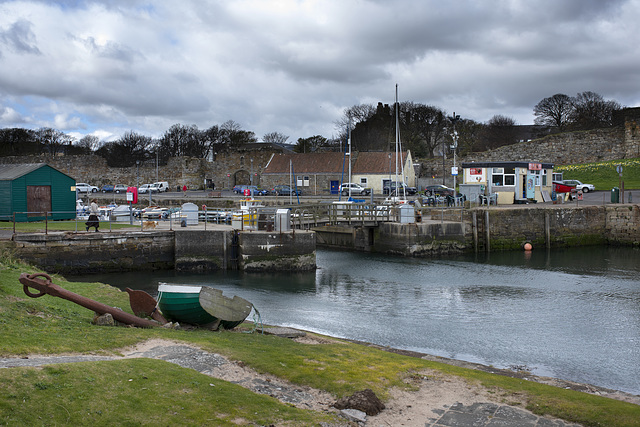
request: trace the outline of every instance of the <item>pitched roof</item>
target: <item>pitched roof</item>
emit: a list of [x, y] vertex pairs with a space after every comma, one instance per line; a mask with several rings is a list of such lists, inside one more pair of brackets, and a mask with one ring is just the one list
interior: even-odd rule
[[[359, 152], [352, 167], [352, 174], [388, 174], [395, 171], [395, 153], [387, 152]], [[402, 164], [404, 164], [407, 160], [407, 152], [402, 152]], [[399, 170], [402, 171], [402, 165], [399, 166]]]
[[[275, 154], [271, 159], [263, 171], [262, 174], [288, 174], [290, 171], [290, 161], [293, 168], [294, 174], [341, 174], [344, 166], [345, 173], [348, 169], [348, 160], [344, 154], [340, 152], [323, 152], [316, 153]], [[352, 164], [352, 174], [387, 174], [391, 171], [395, 171], [395, 154], [386, 152], [357, 152], [351, 154], [355, 161]], [[403, 162], [407, 161], [407, 152], [403, 152]]]
[[0, 164], [0, 180], [12, 180], [20, 177], [25, 175], [46, 165], [45, 163], [41, 163], [37, 164]]
[[290, 173], [290, 160], [295, 174], [304, 173], [316, 174], [323, 173], [342, 173], [343, 153], [337, 152], [322, 152], [324, 153], [275, 154], [271, 159], [266, 167], [263, 171], [263, 175], [271, 173], [278, 174]]

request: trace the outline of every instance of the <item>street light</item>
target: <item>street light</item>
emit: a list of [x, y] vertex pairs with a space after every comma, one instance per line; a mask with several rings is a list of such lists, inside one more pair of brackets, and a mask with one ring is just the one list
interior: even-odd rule
[[458, 139], [458, 133], [455, 128], [456, 122], [460, 120], [460, 115], [456, 115], [454, 111], [452, 116], [448, 118], [452, 123], [452, 134], [451, 134], [453, 142], [451, 146], [453, 150], [453, 167], [452, 169], [453, 181], [454, 197], [456, 194], [456, 179], [458, 174], [456, 164], [456, 155]]

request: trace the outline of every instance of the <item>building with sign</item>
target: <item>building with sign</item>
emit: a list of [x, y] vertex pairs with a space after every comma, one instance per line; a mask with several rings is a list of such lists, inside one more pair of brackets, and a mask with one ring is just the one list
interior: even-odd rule
[[480, 188], [480, 194], [496, 204], [507, 204], [551, 201], [553, 188], [552, 181], [553, 163], [508, 161], [506, 162], [471, 162], [462, 164], [462, 183], [459, 190], [465, 195], [465, 186], [473, 186], [467, 188]]

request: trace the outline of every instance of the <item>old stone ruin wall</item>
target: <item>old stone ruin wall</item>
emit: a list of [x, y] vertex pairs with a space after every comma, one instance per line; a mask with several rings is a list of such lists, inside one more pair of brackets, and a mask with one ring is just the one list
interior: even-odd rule
[[[457, 158], [457, 166], [464, 162], [483, 161], [525, 161], [550, 162], [557, 166], [561, 165], [587, 163], [640, 157], [640, 107], [625, 109], [619, 112], [620, 118], [615, 119], [620, 125], [612, 128], [560, 133], [483, 152], [471, 154], [467, 156]], [[453, 164], [453, 158], [447, 158], [443, 169], [443, 161], [441, 157], [422, 162], [421, 176], [436, 176], [441, 180], [443, 172], [449, 173]]]
[[168, 181], [170, 191], [175, 191], [185, 185], [190, 189], [204, 189], [205, 179], [213, 180], [216, 189], [230, 188], [240, 179], [250, 183], [250, 173], [254, 173], [254, 184], [259, 185], [262, 170], [270, 158], [273, 151], [267, 150], [248, 150], [238, 149], [218, 154], [213, 162], [199, 158], [188, 157], [170, 158], [167, 164], [156, 166], [155, 160], [150, 160], [139, 165], [121, 168], [108, 166], [105, 159], [96, 155], [76, 156], [53, 156], [46, 154], [31, 156], [0, 157], [0, 163], [5, 164], [34, 163], [46, 163], [73, 178], [78, 182], [85, 182], [100, 187], [106, 184], [124, 184], [128, 186], [135, 186], [158, 181]]

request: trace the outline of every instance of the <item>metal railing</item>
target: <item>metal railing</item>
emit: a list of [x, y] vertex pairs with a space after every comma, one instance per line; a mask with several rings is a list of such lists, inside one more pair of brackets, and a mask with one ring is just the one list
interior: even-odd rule
[[[305, 205], [266, 207], [252, 207], [244, 210], [203, 207], [203, 210], [153, 209], [132, 211], [130, 215], [110, 213], [99, 217], [98, 228], [104, 232], [112, 232], [115, 224], [121, 226], [134, 226], [141, 231], [152, 231], [160, 224], [164, 224], [163, 229], [168, 225], [169, 230], [198, 224], [206, 229], [209, 224], [228, 225], [240, 230], [256, 230], [271, 231], [275, 230], [276, 212], [280, 209], [289, 209], [290, 229], [308, 229], [322, 225], [337, 225], [341, 224], [374, 226], [384, 222], [404, 222], [411, 223], [432, 220], [463, 222], [465, 208], [461, 206], [448, 206], [442, 203], [436, 206], [390, 205], [386, 204], [338, 202]], [[86, 231], [88, 215], [74, 211], [30, 211], [28, 212], [16, 212], [9, 216], [0, 216], [0, 229], [12, 230], [13, 234], [40, 232], [47, 234], [52, 230], [51, 224], [71, 220], [75, 226], [70, 230], [66, 227], [52, 227], [59, 231]], [[30, 226], [21, 230], [17, 223], [43, 223], [41, 228]]]

